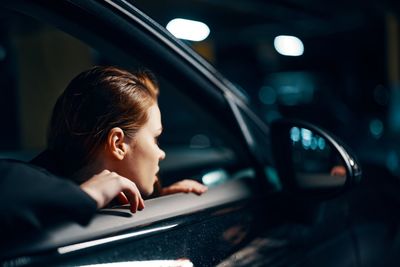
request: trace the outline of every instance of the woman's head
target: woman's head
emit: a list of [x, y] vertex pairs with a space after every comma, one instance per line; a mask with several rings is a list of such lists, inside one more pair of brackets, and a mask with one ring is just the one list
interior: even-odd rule
[[[48, 139], [49, 149], [55, 153], [59, 159], [62, 167], [61, 174], [68, 176], [72, 176], [88, 166], [99, 164], [123, 175], [130, 176], [138, 175], [141, 166], [135, 166], [137, 174], [128, 172], [133, 160], [140, 159], [144, 151], [139, 151], [143, 136], [156, 134], [152, 132], [161, 130], [161, 119], [157, 103], [158, 85], [153, 75], [148, 71], [141, 71], [133, 73], [114, 67], [102, 67], [98, 66], [83, 72], [73, 79], [59, 98], [54, 108], [50, 124]], [[159, 154], [159, 160], [165, 156], [161, 150], [157, 151], [154, 149], [153, 154]], [[127, 177], [135, 182], [142, 177]], [[130, 157], [131, 161], [126, 160]]]

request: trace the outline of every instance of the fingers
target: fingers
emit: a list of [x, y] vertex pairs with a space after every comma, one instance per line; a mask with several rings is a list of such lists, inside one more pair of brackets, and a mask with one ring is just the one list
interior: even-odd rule
[[194, 194], [200, 195], [207, 191], [208, 188], [204, 185], [194, 180], [183, 180], [187, 182], [190, 187], [189, 190], [190, 188], [189, 192], [196, 193]]
[[190, 191], [186, 191], [186, 192], [182, 189], [180, 189], [177, 187], [173, 186], [169, 186], [169, 187], [162, 188], [161, 193], [162, 196], [178, 193], [188, 193]]
[[[132, 213], [136, 213], [136, 211], [145, 209], [144, 201], [139, 190], [134, 182], [113, 172], [109, 172], [108, 170], [105, 170], [100, 173], [91, 177], [88, 181], [81, 185], [81, 188], [89, 194], [97, 203], [98, 208], [104, 208], [110, 201], [116, 197], [121, 204], [130, 204], [130, 209]], [[194, 180], [187, 179], [178, 182], [161, 190], [161, 195], [165, 195], [183, 192], [184, 193], [193, 193], [200, 195], [207, 191], [208, 188], [202, 184]]]
[[129, 204], [129, 200], [128, 199], [123, 192], [121, 192], [117, 195], [117, 199], [120, 205], [122, 205]]
[[105, 170], [100, 173], [92, 177], [87, 181], [80, 186], [82, 190], [95, 200], [98, 208], [102, 208], [106, 206], [110, 201], [116, 197], [121, 204], [131, 204], [130, 210], [134, 213], [138, 210], [142, 210], [144, 207], [144, 201], [135, 183], [126, 178], [119, 175], [116, 173]]
[[183, 186], [185, 191], [189, 193], [189, 192], [197, 194], [197, 195], [201, 195], [202, 194], [208, 190], [207, 186], [204, 185], [194, 180], [184, 180], [180, 182], [182, 186]]
[[144, 209], [145, 205], [144, 206], [144, 201], [138, 189], [135, 184], [131, 181], [124, 178], [127, 181], [122, 181], [125, 183], [123, 192], [130, 204], [130, 209], [132, 213], [137, 213], [135, 212], [139, 210], [139, 211]]
[[138, 209], [139, 211], [144, 209], [145, 207], [144, 200], [140, 195]]
[[198, 195], [200, 195], [206, 192], [208, 189], [207, 187], [201, 184], [198, 184], [192, 187], [190, 192], [192, 192]]
[[137, 195], [134, 194], [130, 191], [126, 191], [123, 193], [125, 193], [127, 197], [130, 204], [130, 210], [132, 213], [136, 213], [138, 206], [138, 199]]
[[178, 182], [168, 187], [162, 189], [162, 195], [165, 195], [177, 193], [194, 193], [198, 195], [202, 194], [208, 190], [208, 188], [202, 184], [194, 180], [191, 180], [187, 179]]

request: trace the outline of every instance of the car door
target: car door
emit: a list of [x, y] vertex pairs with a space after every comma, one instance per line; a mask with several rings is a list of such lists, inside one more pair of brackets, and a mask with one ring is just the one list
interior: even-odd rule
[[72, 223], [56, 224], [22, 241], [10, 240], [10, 247], [0, 253], [4, 264], [14, 266], [33, 265], [80, 265], [115, 262], [188, 259], [196, 266], [213, 266], [252, 238], [258, 226], [258, 211], [262, 204], [259, 200], [260, 183], [265, 177], [259, 170], [259, 162], [248, 145], [248, 136], [232, 111], [233, 106], [226, 100], [227, 95], [241, 103], [245, 101], [228, 82], [220, 79], [214, 69], [184, 46], [175, 40], [127, 1], [8, 1], [2, 4], [4, 50], [7, 55], [2, 67], [12, 74], [8, 80], [3, 79], [3, 87], [11, 88], [5, 108], [13, 119], [11, 125], [18, 134], [11, 142], [4, 142], [1, 156], [29, 160], [45, 146], [46, 125], [56, 98], [73, 75], [94, 64], [108, 64], [117, 65], [130, 69], [144, 66], [155, 71], [160, 83], [160, 104], [165, 132], [160, 141], [168, 156], [161, 166], [161, 179], [166, 186], [183, 178], [195, 179], [209, 186], [208, 192], [201, 196], [190, 194], [178, 194], [147, 200], [145, 210], [131, 215], [125, 206], [101, 210], [87, 227]]

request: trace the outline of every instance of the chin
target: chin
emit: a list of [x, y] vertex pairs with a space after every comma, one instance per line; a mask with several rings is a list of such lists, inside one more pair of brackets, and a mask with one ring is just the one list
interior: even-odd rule
[[143, 198], [146, 198], [150, 196], [155, 192], [158, 192], [158, 189], [162, 187], [159, 184], [157, 177], [154, 177], [153, 181], [151, 184], [146, 182], [145, 184], [141, 184], [139, 189], [140, 193]]
[[152, 188], [145, 188], [142, 190], [140, 190], [141, 195], [143, 198], [147, 198], [148, 197], [152, 194], [153, 194], [154, 191], [154, 187], [150, 187]]

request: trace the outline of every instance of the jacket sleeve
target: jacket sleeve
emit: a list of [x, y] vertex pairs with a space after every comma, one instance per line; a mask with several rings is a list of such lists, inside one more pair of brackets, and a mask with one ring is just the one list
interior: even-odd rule
[[68, 221], [77, 222], [81, 224], [87, 224], [94, 215], [97, 209], [96, 202], [76, 185], [65, 179], [57, 177], [42, 169], [26, 163], [8, 160], [0, 160], [0, 232], [6, 235], [14, 233], [24, 233], [42, 229], [44, 226], [62, 221]]

